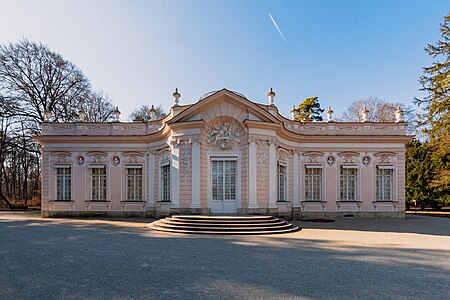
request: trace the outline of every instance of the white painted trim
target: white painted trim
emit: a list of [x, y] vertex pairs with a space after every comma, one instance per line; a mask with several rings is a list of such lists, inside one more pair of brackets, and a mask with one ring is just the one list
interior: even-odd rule
[[379, 165], [378, 164], [377, 169], [383, 170], [388, 169], [392, 170], [395, 169], [394, 166], [390, 165]]
[[192, 157], [191, 172], [192, 170], [191, 177], [191, 191], [192, 189], [191, 197], [192, 200], [190, 208], [199, 208], [201, 207], [200, 202], [200, 144], [199, 142], [194, 140], [192, 146]]
[[179, 156], [180, 149], [178, 143], [174, 142], [173, 143], [173, 144], [171, 156], [171, 186], [170, 184], [171, 190], [171, 207], [175, 208], [179, 208], [180, 206], [179, 191], [179, 182], [180, 154]]
[[305, 165], [305, 168], [308, 169], [322, 169], [322, 165]]
[[276, 145], [273, 143], [269, 143], [269, 208], [277, 208], [276, 202], [277, 200], [277, 164]]
[[71, 165], [69, 164], [56, 164], [52, 166], [55, 168], [71, 168]]
[[248, 208], [252, 209], [257, 208], [259, 208], [257, 201], [257, 162], [256, 143], [253, 141], [251, 141], [248, 147], [248, 186], [249, 190], [248, 193], [249, 197], [248, 202]]
[[96, 168], [106, 168], [106, 165], [104, 164], [89, 164], [88, 167], [89, 169]]
[[154, 190], [153, 190], [155, 185], [154, 182], [154, 156], [156, 156], [152, 153], [150, 152], [148, 153], [147, 154], [148, 166], [148, 170], [147, 174], [148, 178], [147, 182], [148, 182], [147, 188], [148, 198], [147, 207], [152, 208], [155, 206], [154, 197]]
[[299, 199], [299, 179], [300, 181], [299, 174], [299, 162], [298, 153], [294, 151], [293, 162], [293, 203], [293, 207], [298, 207], [300, 206]]

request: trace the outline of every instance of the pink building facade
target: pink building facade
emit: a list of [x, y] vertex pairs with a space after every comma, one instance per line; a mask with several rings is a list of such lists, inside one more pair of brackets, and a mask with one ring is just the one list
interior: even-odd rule
[[141, 216], [158, 217], [173, 214], [268, 214], [289, 218], [354, 216], [359, 217], [385, 217], [404, 218], [405, 202], [405, 145], [410, 139], [405, 133], [406, 124], [399, 119], [397, 123], [345, 122], [333, 122], [330, 115], [329, 122], [310, 122], [302, 123], [281, 117], [270, 93], [268, 105], [255, 103], [237, 93], [224, 89], [207, 95], [194, 104], [179, 105], [179, 93], [174, 93], [175, 103], [168, 115], [160, 120], [100, 123], [42, 123], [42, 136], [34, 138], [42, 145], [42, 215], [46, 217], [102, 215], [109, 216]]

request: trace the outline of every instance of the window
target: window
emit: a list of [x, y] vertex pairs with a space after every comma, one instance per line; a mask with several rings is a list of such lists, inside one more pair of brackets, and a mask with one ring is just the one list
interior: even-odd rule
[[69, 166], [60, 166], [56, 167], [56, 200], [61, 200], [66, 201], [71, 200], [71, 167]]
[[305, 201], [321, 201], [322, 174], [322, 169], [321, 167], [313, 166], [306, 166], [305, 177]]
[[106, 191], [107, 187], [106, 178], [106, 170], [105, 166], [100, 166], [98, 167], [92, 167], [91, 170], [91, 199], [95, 201], [106, 201]]
[[127, 166], [126, 169], [126, 174], [127, 192], [126, 199], [129, 201], [141, 201], [143, 200], [142, 195], [142, 167], [140, 166]]
[[376, 180], [376, 200], [379, 201], [392, 201], [392, 197], [393, 175], [393, 167], [391, 166], [379, 166], [377, 167]]
[[170, 201], [170, 165], [171, 164], [168, 163], [161, 165], [160, 175], [161, 177], [161, 201]]
[[278, 162], [277, 167], [277, 182], [278, 188], [277, 192], [278, 196], [278, 201], [285, 201], [287, 200], [286, 191], [286, 177], [287, 175], [286, 166]]
[[340, 171], [340, 200], [343, 201], [356, 201], [357, 173], [357, 169], [353, 166], [341, 166]]

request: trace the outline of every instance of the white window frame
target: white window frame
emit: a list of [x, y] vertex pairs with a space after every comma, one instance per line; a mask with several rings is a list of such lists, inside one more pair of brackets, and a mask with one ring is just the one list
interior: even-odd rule
[[[304, 196], [304, 200], [305, 202], [312, 201], [322, 201], [322, 195], [323, 173], [323, 167], [320, 165], [305, 165], [304, 176], [304, 183], [305, 181], [304, 188], [305, 192]], [[320, 174], [308, 174], [308, 169], [318, 169], [320, 170]], [[319, 182], [318, 187], [314, 186], [314, 177], [319, 177]], [[319, 198], [317, 199], [314, 198], [314, 192], [315, 188], [319, 188], [318, 189]], [[307, 199], [307, 193], [308, 189], [311, 189], [310, 193], [312, 197], [310, 198], [312, 199]], [[308, 177], [310, 177], [311, 187], [308, 187]]]
[[[54, 165], [55, 175], [55, 180], [56, 188], [55, 190], [56, 194], [55, 199], [58, 201], [71, 201], [72, 193], [72, 170], [71, 165]], [[61, 185], [62, 190], [60, 194], [58, 184], [58, 179], [62, 177], [62, 187]], [[58, 169], [70, 170], [69, 171], [69, 173], [64, 173], [60, 174], [58, 173]], [[67, 184], [69, 185], [68, 190], [67, 188]], [[68, 184], [67, 181], [67, 177], [68, 179]]]
[[[108, 185], [106, 167], [103, 163], [99, 165], [89, 165], [90, 179], [90, 195], [91, 201], [108, 201]], [[94, 199], [94, 188], [93, 184], [94, 182], [93, 178], [98, 178], [99, 185], [98, 186], [98, 199]], [[103, 169], [105, 173], [99, 174], [93, 174], [93, 169]], [[101, 183], [104, 179], [104, 183], [105, 181], [104, 189], [103, 194], [102, 192], [102, 187]], [[101, 197], [102, 194], [105, 196]]]
[[[126, 194], [126, 201], [143, 201], [143, 169], [142, 165], [129, 165], [125, 166], [125, 174]], [[136, 172], [134, 171], [133, 174], [128, 174], [129, 170], [137, 170], [141, 170], [141, 174], [136, 174]], [[132, 195], [129, 194], [129, 180], [132, 180]], [[138, 186], [139, 180], [140, 182], [140, 186]]]
[[[164, 202], [170, 202], [171, 200], [171, 164], [169, 160], [165, 161], [160, 162], [159, 167], [159, 201]], [[168, 190], [166, 194], [165, 193], [164, 189], [165, 189], [164, 179], [162, 169], [164, 167], [168, 167]]]
[[[357, 187], [358, 183], [358, 174], [359, 176], [358, 167], [355, 165], [341, 165], [339, 171], [339, 201], [344, 201], [342, 202], [348, 201], [350, 202], [359, 200], [358, 199], [358, 193], [357, 195], [358, 189]], [[353, 187], [353, 191], [354, 199], [349, 196], [351, 193], [351, 189], [349, 184], [350, 180], [354, 180]], [[343, 174], [344, 169], [345, 170], [355, 170], [355, 174]], [[345, 190], [344, 194], [343, 190]]]
[[[394, 175], [394, 167], [392, 166], [380, 165], [381, 166], [376, 166], [376, 184], [375, 182], [376, 201], [393, 201]], [[386, 177], [389, 176], [390, 191], [389, 192], [389, 199], [385, 199], [384, 197], [385, 193], [385, 184], [384, 177]], [[389, 175], [383, 174], [378, 174], [379, 169], [380, 170], [389, 170], [390, 174]], [[380, 198], [379, 189], [379, 183], [381, 183], [381, 196]]]
[[[277, 201], [287, 201], [287, 181], [288, 171], [287, 166], [285, 163], [278, 161], [277, 164]], [[284, 173], [280, 173], [280, 167], [284, 168]], [[281, 182], [280, 176], [283, 176], [283, 182]], [[280, 192], [282, 188], [283, 192]]]

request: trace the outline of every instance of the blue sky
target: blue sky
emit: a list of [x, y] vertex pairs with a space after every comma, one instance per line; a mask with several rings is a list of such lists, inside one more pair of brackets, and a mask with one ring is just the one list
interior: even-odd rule
[[[266, 94], [271, 86], [276, 93], [275, 102], [282, 114], [288, 117], [291, 106], [310, 96], [318, 96], [323, 108], [330, 104], [338, 117], [353, 100], [375, 96], [390, 101], [410, 103], [414, 97], [420, 95], [418, 79], [422, 73], [422, 67], [430, 64], [431, 60], [423, 50], [427, 43], [434, 43], [439, 37], [439, 25], [450, 9], [450, 1], [377, 0], [341, 1], [212, 1], [114, 1], [110, 0], [44, 1], [0, 0], [0, 43], [16, 42], [23, 37], [46, 44], [82, 69], [95, 88], [105, 91], [119, 107], [125, 119], [136, 108], [143, 104], [162, 104], [167, 111], [172, 104], [172, 92], [177, 86], [182, 94], [181, 104], [193, 103], [204, 93], [224, 87], [241, 93], [254, 102], [267, 103]], [[268, 14], [273, 16], [286, 37], [287, 43], [282, 40]]]

